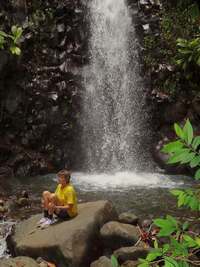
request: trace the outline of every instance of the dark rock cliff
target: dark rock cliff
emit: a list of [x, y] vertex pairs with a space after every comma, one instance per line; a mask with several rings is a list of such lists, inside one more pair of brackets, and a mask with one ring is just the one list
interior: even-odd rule
[[65, 166], [74, 168], [78, 144], [74, 142], [74, 138], [78, 133], [77, 118], [79, 114], [80, 97], [82, 89], [81, 82], [81, 68], [87, 61], [87, 44], [88, 36], [85, 4], [82, 0], [44, 1], [36, 0], [32, 1], [18, 0], [13, 4], [6, 0], [0, 2], [0, 19], [5, 31], [9, 32], [11, 25], [17, 24], [23, 27], [22, 52], [21, 56], [17, 58], [2, 50], [0, 54], [0, 176], [13, 175], [19, 176], [32, 175], [56, 170]]

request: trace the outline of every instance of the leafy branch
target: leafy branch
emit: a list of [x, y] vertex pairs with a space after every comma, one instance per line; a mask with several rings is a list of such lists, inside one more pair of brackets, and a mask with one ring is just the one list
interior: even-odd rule
[[21, 54], [21, 50], [19, 46], [18, 47], [20, 40], [21, 36], [23, 31], [21, 27], [16, 27], [18, 26], [13, 25], [11, 29], [11, 33], [10, 34], [3, 32], [5, 31], [0, 31], [0, 49], [6, 49], [8, 48], [12, 54], [20, 56], [19, 55]]
[[[146, 259], [140, 259], [139, 267], [157, 266], [174, 267], [188, 267], [192, 265], [196, 266], [200, 266], [200, 260], [197, 256], [200, 251], [200, 237], [195, 233], [190, 231], [188, 222], [181, 223], [168, 214], [165, 219], [154, 219], [154, 225], [160, 229], [154, 242], [154, 249], [147, 255]], [[194, 177], [196, 180], [200, 180], [200, 136], [195, 137], [192, 125], [188, 119], [183, 127], [182, 127], [175, 123], [174, 129], [178, 139], [163, 146], [162, 152], [169, 154], [168, 164], [188, 164], [192, 168], [196, 168]], [[178, 200], [178, 207], [185, 206], [195, 211], [200, 211], [200, 189], [192, 190], [194, 189], [189, 189], [183, 190], [175, 189], [170, 191]], [[166, 240], [165, 244], [162, 243], [160, 239], [165, 238]]]

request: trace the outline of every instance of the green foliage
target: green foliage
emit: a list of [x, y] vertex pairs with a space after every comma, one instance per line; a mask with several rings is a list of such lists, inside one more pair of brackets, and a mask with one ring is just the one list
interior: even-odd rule
[[[154, 225], [158, 227], [159, 231], [157, 235], [157, 239], [154, 243], [154, 249], [147, 255], [146, 259], [140, 259], [139, 267], [157, 266], [174, 267], [187, 267], [200, 264], [200, 260], [193, 258], [200, 250], [200, 237], [195, 233], [190, 231], [190, 226], [187, 221], [183, 223], [168, 215], [163, 219], [154, 219]], [[188, 164], [192, 168], [197, 168], [195, 175], [195, 179], [200, 179], [200, 136], [195, 137], [192, 125], [188, 119], [183, 127], [182, 127], [176, 123], [174, 125], [174, 129], [177, 136], [177, 140], [170, 142], [163, 147], [162, 151], [169, 154], [169, 158], [168, 163], [174, 164], [172, 163]], [[178, 207], [184, 206], [189, 208], [194, 211], [200, 211], [200, 189], [195, 190], [189, 189], [181, 190], [175, 189], [170, 191], [178, 200]], [[163, 236], [166, 240], [165, 244], [161, 243], [159, 238], [163, 238]]]
[[[168, 153], [170, 157], [169, 158], [168, 163], [173, 164], [178, 163], [185, 164], [189, 164], [191, 168], [200, 167], [200, 153], [198, 148], [200, 144], [200, 136], [194, 137], [193, 130], [192, 126], [189, 120], [187, 120], [183, 128], [177, 124], [174, 125], [175, 132], [178, 138], [179, 139], [170, 143], [169, 143], [163, 147], [162, 152], [167, 153]], [[195, 175], [195, 179], [200, 179], [200, 173], [199, 169], [197, 169]]]
[[191, 255], [195, 254], [199, 251], [200, 247], [200, 238], [195, 236], [190, 236], [188, 230], [189, 224], [186, 222], [182, 224], [172, 217], [168, 215], [165, 219], [158, 219], [154, 220], [154, 224], [162, 229], [158, 232], [158, 237], [167, 237], [168, 241], [164, 244], [158, 241], [154, 242], [154, 249], [147, 255], [146, 259], [140, 259], [139, 267], [150, 266], [150, 265], [157, 266], [162, 263], [162, 265], [167, 266], [175, 266], [179, 267], [184, 266], [190, 266], [189, 263], [195, 263], [191, 259]]
[[154, 222], [155, 225], [161, 228], [160, 232], [159, 232], [158, 236], [162, 237], [171, 235], [173, 233], [176, 231], [178, 231], [179, 224], [178, 223], [172, 216], [167, 215], [166, 219], [155, 219]]
[[178, 53], [176, 63], [184, 70], [185, 70], [190, 67], [191, 64], [195, 64], [199, 66], [200, 66], [200, 37], [198, 37], [191, 40], [187, 40], [180, 38], [177, 41]]
[[111, 261], [112, 267], [119, 267], [119, 264], [117, 259], [113, 254], [111, 257]]
[[[167, 98], [175, 100], [183, 90], [184, 91], [191, 96], [195, 96], [199, 89], [199, 54], [200, 52], [198, 48], [199, 47], [200, 13], [198, 1], [190, 0], [179, 0], [177, 1], [163, 1], [163, 8], [155, 13], [156, 17], [158, 14], [160, 19], [159, 24], [160, 33], [159, 37], [150, 35], [145, 36], [144, 41], [144, 56], [143, 54], [145, 68], [153, 74], [152, 77], [156, 77], [152, 81], [152, 88], [158, 92], [158, 95], [163, 93], [169, 97]], [[163, 68], [163, 66], [171, 66], [171, 71], [167, 68]], [[154, 75], [154, 73], [161, 73], [161, 75]]]
[[175, 196], [177, 197], [178, 201], [178, 207], [185, 206], [191, 209], [192, 210], [196, 211], [200, 211], [200, 207], [199, 196], [200, 190], [196, 190], [194, 191], [190, 189], [186, 189], [188, 190], [171, 190], [171, 193]]
[[4, 31], [0, 31], [0, 49], [6, 49], [8, 48], [12, 54], [20, 56], [19, 55], [21, 54], [21, 50], [18, 45], [23, 31], [21, 27], [16, 27], [18, 26], [13, 25], [11, 29], [11, 33], [9, 34], [5, 33]]

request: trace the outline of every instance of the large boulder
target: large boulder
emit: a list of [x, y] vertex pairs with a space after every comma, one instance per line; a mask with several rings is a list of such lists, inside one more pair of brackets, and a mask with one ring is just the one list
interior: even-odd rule
[[27, 257], [23, 257], [23, 256], [21, 257], [12, 258], [8, 259], [4, 259], [0, 260], [0, 267], [40, 267], [38, 263], [37, 265], [37, 262], [31, 258]]
[[135, 226], [114, 221], [112, 221], [107, 223], [102, 227], [100, 231], [102, 240], [103, 240], [104, 246], [107, 248], [113, 249], [117, 249], [124, 246], [131, 246], [135, 244], [138, 240], [140, 236], [137, 227]]
[[117, 219], [117, 214], [111, 202], [105, 201], [98, 201], [94, 202], [90, 202], [81, 204], [78, 207], [79, 212], [78, 216], [70, 220], [61, 222], [50, 226], [46, 229], [40, 229], [35, 226], [41, 217], [41, 214], [33, 216], [29, 219], [22, 222], [17, 225], [13, 234], [8, 238], [8, 244], [12, 252], [16, 255], [26, 255], [35, 258], [40, 257], [40, 256], [50, 261], [57, 263], [59, 267], [86, 267], [96, 258], [102, 255], [102, 246], [99, 234], [100, 228], [108, 221]]

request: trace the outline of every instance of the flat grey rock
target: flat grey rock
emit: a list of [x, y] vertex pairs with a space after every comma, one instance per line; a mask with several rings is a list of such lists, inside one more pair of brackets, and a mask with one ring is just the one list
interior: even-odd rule
[[89, 266], [90, 262], [92, 262], [92, 258], [100, 256], [102, 246], [99, 235], [100, 228], [107, 222], [114, 219], [117, 219], [117, 214], [111, 202], [105, 201], [97, 201], [95, 202], [89, 202], [78, 205], [78, 210], [79, 214], [74, 218], [67, 221], [63, 221], [50, 226], [46, 229], [40, 229], [36, 227], [36, 225], [42, 215], [41, 214], [33, 216], [31, 218], [20, 223], [16, 226], [14, 234], [9, 239], [9, 245], [13, 250], [16, 255], [26, 255], [34, 258], [41, 257], [53, 262], [55, 261], [60, 267], [78, 267]]

